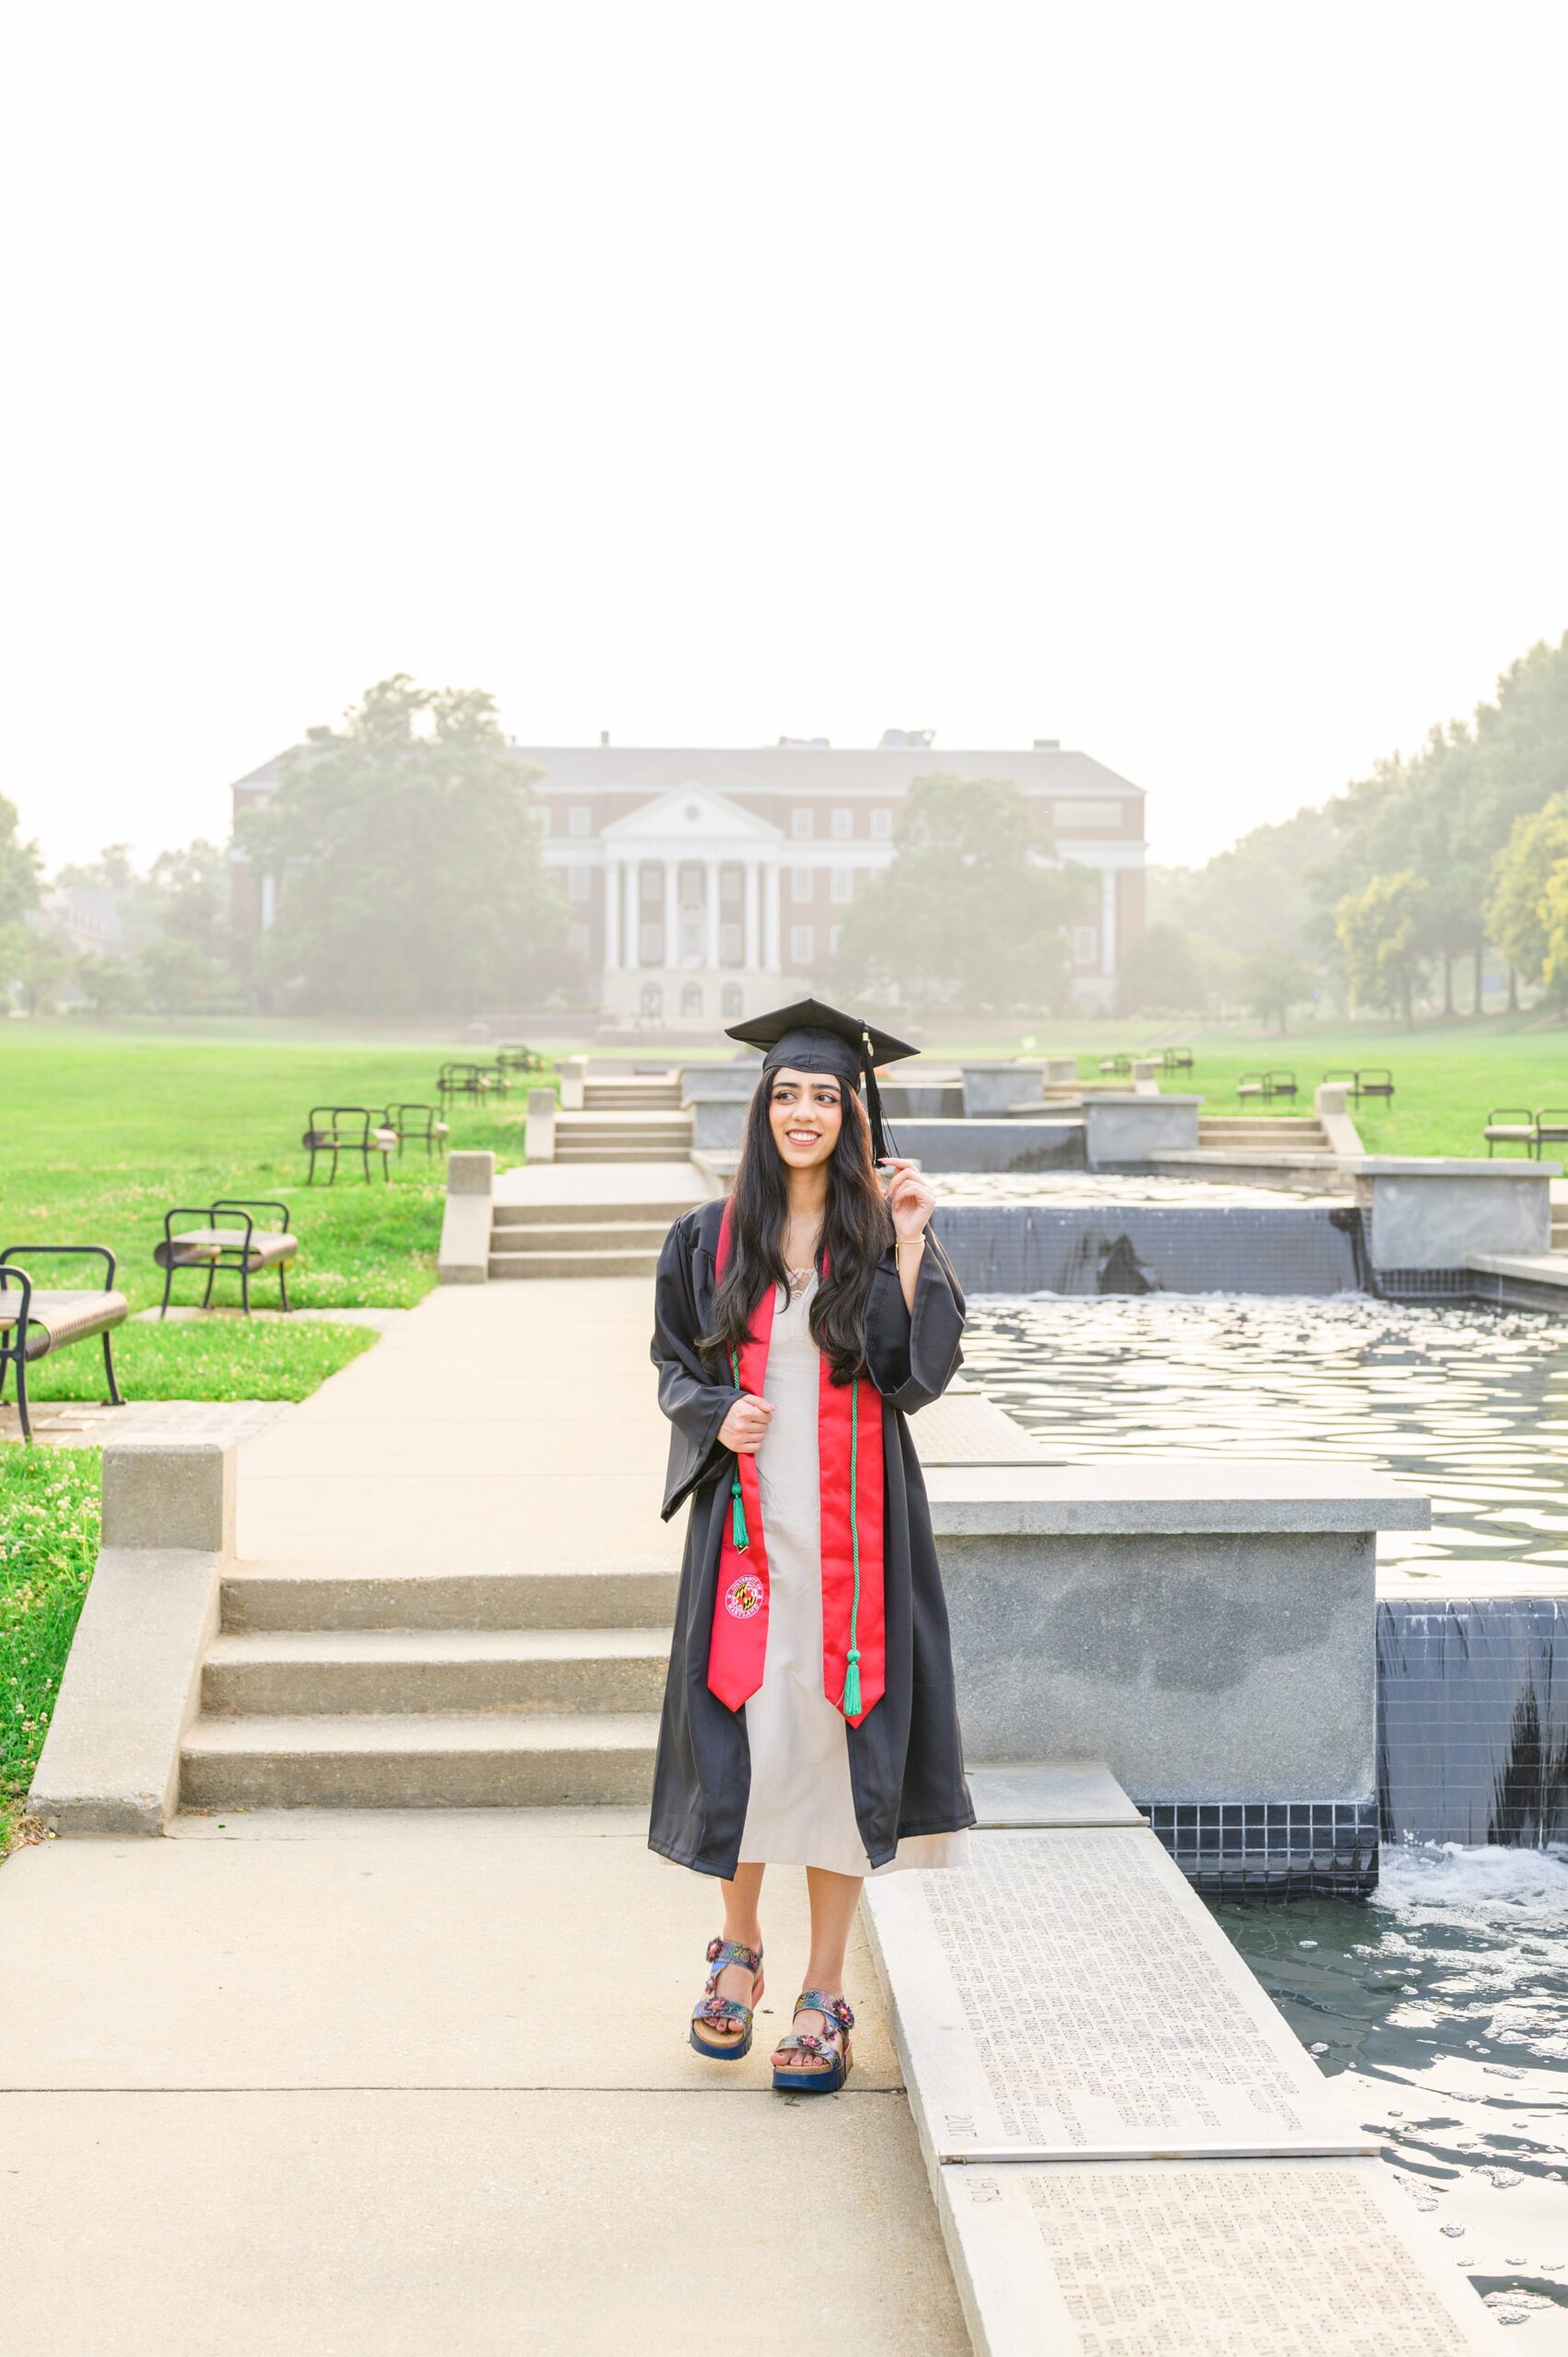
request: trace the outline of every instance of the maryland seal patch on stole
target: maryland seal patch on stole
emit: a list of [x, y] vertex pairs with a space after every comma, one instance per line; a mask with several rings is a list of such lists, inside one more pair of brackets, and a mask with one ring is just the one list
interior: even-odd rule
[[723, 1600], [726, 1610], [733, 1617], [743, 1620], [750, 1619], [761, 1609], [764, 1600], [761, 1585], [751, 1574], [746, 1573], [733, 1580], [725, 1593]]

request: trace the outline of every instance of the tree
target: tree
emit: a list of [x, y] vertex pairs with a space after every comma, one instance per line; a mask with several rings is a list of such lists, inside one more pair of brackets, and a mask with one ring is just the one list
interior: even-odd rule
[[15, 806], [0, 794], [0, 928], [17, 924], [38, 904], [41, 861], [36, 843], [23, 842], [19, 837], [19, 815]]
[[1407, 1028], [1413, 1028], [1413, 992], [1429, 958], [1430, 892], [1422, 877], [1406, 868], [1389, 877], [1375, 876], [1360, 892], [1344, 895], [1336, 909], [1336, 926], [1353, 996], [1361, 1002], [1401, 1011]]
[[132, 935], [164, 936], [192, 941], [213, 958], [223, 957], [228, 939], [228, 863], [224, 850], [200, 838], [185, 849], [162, 852], [154, 859], [145, 879], [134, 880], [125, 897], [128, 929]]
[[194, 941], [175, 936], [160, 936], [143, 948], [138, 958], [140, 973], [153, 1004], [168, 1017], [199, 1006], [222, 992], [228, 978], [224, 968]]
[[937, 772], [914, 779], [898, 823], [894, 858], [870, 882], [844, 923], [838, 962], [845, 986], [856, 991], [890, 993], [913, 1008], [1016, 1009], [1055, 1005], [1064, 998], [1067, 974], [1064, 926], [1093, 896], [1093, 878], [1081, 869], [1051, 865], [1051, 844], [1034, 823], [1016, 784], [998, 779], [967, 780]]
[[308, 1005], [390, 1014], [513, 1004], [566, 977], [567, 904], [542, 865], [532, 808], [531, 776], [505, 743], [492, 697], [478, 691], [422, 689], [400, 674], [371, 688], [340, 729], [312, 728], [303, 753], [288, 761], [272, 803], [242, 819], [238, 839], [245, 857], [278, 879], [276, 923], [263, 940], [262, 973]]
[[1200, 1011], [1205, 1006], [1208, 993], [1190, 935], [1179, 926], [1167, 921], [1150, 924], [1121, 960], [1117, 992], [1119, 1011], [1126, 1015], [1148, 1012]]
[[77, 958], [75, 973], [75, 983], [99, 1023], [107, 1020], [110, 1016], [129, 1012], [140, 1003], [142, 993], [136, 973], [122, 960], [87, 950]]
[[1266, 948], [1249, 959], [1239, 978], [1243, 998], [1249, 1010], [1264, 1020], [1276, 1020], [1282, 1036], [1286, 1034], [1290, 1009], [1312, 995], [1318, 978], [1314, 969], [1284, 948]]
[[1491, 935], [1512, 967], [1526, 979], [1560, 991], [1563, 977], [1560, 953], [1553, 947], [1562, 900], [1568, 892], [1568, 794], [1555, 795], [1539, 808], [1516, 819], [1495, 865], [1493, 887], [1485, 913]]
[[33, 1016], [45, 1011], [72, 974], [72, 958], [61, 940], [23, 921], [0, 927], [0, 975], [16, 987], [25, 1012]]

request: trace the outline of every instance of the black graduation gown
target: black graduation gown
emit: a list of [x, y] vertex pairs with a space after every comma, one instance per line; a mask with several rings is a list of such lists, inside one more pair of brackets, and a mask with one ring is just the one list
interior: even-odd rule
[[[920, 1466], [906, 1424], [906, 1415], [939, 1396], [960, 1364], [965, 1299], [939, 1248], [928, 1235], [911, 1318], [889, 1246], [874, 1275], [866, 1315], [865, 1363], [884, 1401], [886, 1692], [858, 1727], [846, 1725], [852, 1792], [861, 1835], [873, 1866], [891, 1859], [900, 1839], [960, 1829], [975, 1822], [962, 1762], [947, 1611]], [[714, 1384], [696, 1348], [711, 1310], [723, 1202], [714, 1202], [686, 1214], [672, 1225], [659, 1257], [652, 1357], [659, 1371], [659, 1402], [672, 1426], [663, 1518], [691, 1502], [657, 1752], [649, 1838], [653, 1850], [695, 1870], [728, 1878], [735, 1873], [749, 1798], [750, 1760], [743, 1711], [731, 1712], [707, 1688], [707, 1664], [723, 1529], [729, 1511], [732, 1457], [715, 1436], [738, 1393], [730, 1384]]]

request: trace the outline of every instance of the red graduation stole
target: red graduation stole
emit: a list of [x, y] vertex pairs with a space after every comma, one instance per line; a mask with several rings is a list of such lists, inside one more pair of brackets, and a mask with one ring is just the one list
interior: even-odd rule
[[[859, 1725], [885, 1691], [883, 1401], [864, 1372], [846, 1387], [832, 1384], [825, 1356], [820, 1364], [819, 1422], [824, 1693], [852, 1724]], [[708, 1669], [709, 1689], [726, 1706], [737, 1711], [763, 1681], [769, 1614], [770, 1583], [756, 1456], [738, 1453], [731, 1485], [731, 1512], [722, 1538]], [[736, 1387], [755, 1396], [763, 1395], [776, 1290], [769, 1284], [750, 1320], [752, 1338], [735, 1357]], [[723, 1277], [731, 1242], [731, 1205], [725, 1204], [715, 1262], [715, 1283]]]

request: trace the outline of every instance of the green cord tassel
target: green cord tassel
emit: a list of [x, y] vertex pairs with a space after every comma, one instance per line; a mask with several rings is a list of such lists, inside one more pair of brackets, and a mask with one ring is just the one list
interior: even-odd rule
[[858, 1401], [858, 1377], [852, 1387], [852, 1412], [850, 1513], [854, 1579], [845, 1684], [841, 1707], [846, 1719], [857, 1716], [861, 1710], [860, 1655], [857, 1644], [858, 1608], [860, 1598], [860, 1561], [857, 1514]]
[[[743, 1492], [737, 1460], [732, 1479], [732, 1544], [737, 1551], [747, 1551], [749, 1548], [749, 1532], [746, 1519]], [[732, 1372], [737, 1391], [741, 1389], [738, 1364], [738, 1353], [732, 1351]]]

